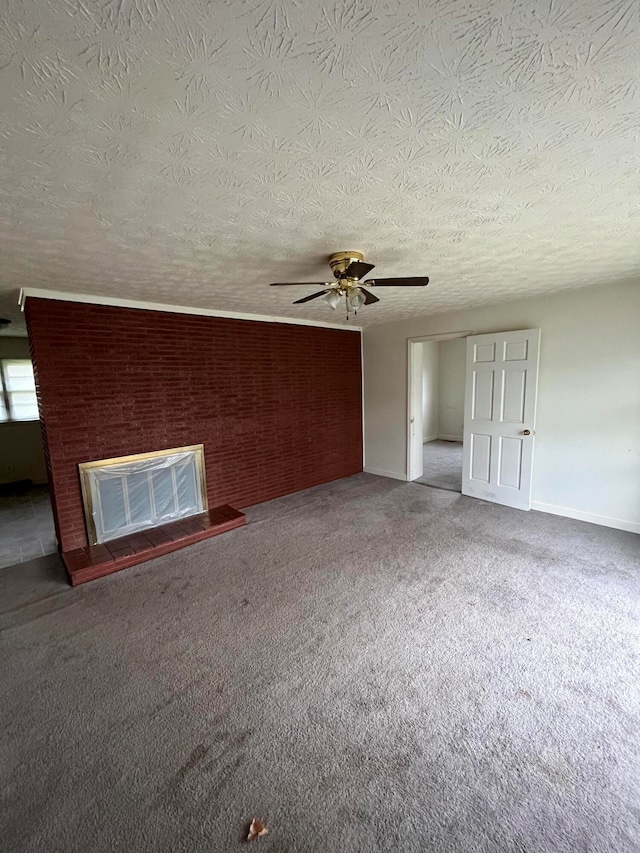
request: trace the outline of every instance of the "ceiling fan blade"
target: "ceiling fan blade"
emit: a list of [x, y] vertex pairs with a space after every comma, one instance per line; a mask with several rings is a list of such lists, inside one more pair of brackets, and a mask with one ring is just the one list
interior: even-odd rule
[[381, 300], [380, 299], [365, 289], [364, 287], [360, 286], [359, 289], [365, 296], [365, 300], [364, 305], [368, 305], [373, 304]]
[[322, 290], [311, 295], [297, 300], [291, 304], [297, 304], [304, 303], [317, 298], [321, 296], [325, 295], [325, 293], [330, 292], [327, 290]]
[[363, 283], [371, 287], [376, 286], [426, 286], [429, 282], [429, 277], [411, 277], [385, 278], [368, 280]]
[[329, 282], [278, 282], [276, 283], [271, 283], [270, 286], [326, 286]]
[[345, 277], [360, 279], [374, 269], [374, 265], [359, 261], [353, 261], [342, 275]]

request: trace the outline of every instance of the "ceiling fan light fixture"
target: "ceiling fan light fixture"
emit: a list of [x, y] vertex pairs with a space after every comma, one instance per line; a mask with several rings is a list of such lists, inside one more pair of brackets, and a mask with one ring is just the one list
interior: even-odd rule
[[340, 294], [336, 290], [332, 289], [327, 292], [323, 298], [326, 304], [334, 310], [336, 310], [340, 302]]
[[359, 288], [353, 288], [350, 293], [347, 300], [350, 308], [355, 311], [362, 307], [365, 303], [365, 297]]

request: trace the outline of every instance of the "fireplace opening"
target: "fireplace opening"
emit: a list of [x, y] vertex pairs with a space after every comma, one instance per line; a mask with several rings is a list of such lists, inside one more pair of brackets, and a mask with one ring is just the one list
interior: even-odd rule
[[89, 542], [94, 545], [204, 512], [207, 507], [203, 444], [84, 463], [79, 465], [85, 517]]

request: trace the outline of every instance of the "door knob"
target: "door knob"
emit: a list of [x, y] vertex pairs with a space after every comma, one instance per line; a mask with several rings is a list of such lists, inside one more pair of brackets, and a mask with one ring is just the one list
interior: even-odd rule
[[523, 435], [527, 436], [531, 435], [531, 430], [527, 429], [526, 429], [524, 430], [523, 431]]

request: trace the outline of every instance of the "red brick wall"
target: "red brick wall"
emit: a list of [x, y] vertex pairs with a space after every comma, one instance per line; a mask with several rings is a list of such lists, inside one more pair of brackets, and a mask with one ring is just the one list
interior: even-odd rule
[[292, 325], [264, 323], [28, 298], [26, 310], [58, 536], [63, 551], [87, 544], [78, 470], [79, 462], [200, 443], [204, 443], [209, 506], [228, 503], [240, 508], [362, 471], [360, 334], [354, 332]]

